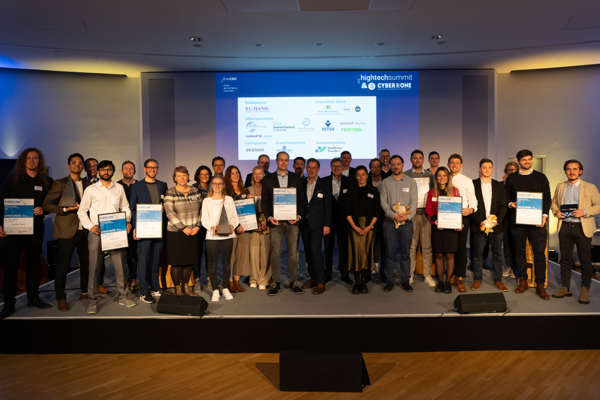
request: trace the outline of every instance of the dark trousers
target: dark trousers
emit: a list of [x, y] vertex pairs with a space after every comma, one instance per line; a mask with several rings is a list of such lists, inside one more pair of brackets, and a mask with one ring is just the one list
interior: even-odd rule
[[208, 276], [208, 262], [206, 258], [206, 253], [204, 250], [205, 243], [205, 239], [207, 231], [205, 227], [201, 227], [198, 233], [199, 247], [199, 253], [198, 262], [193, 265], [193, 269], [194, 279], [201, 279], [201, 265], [202, 257], [204, 254], [205, 260], [205, 266]]
[[208, 274], [212, 285], [213, 291], [218, 289], [217, 270], [219, 249], [220, 247], [223, 267], [223, 288], [227, 288], [228, 282], [231, 275], [231, 257], [233, 249], [233, 238], [228, 239], [218, 240], [206, 240], [206, 249], [208, 264]]
[[58, 258], [55, 273], [55, 296], [57, 301], [66, 299], [66, 278], [73, 253], [76, 249], [79, 258], [80, 274], [80, 287], [81, 293], [88, 293], [89, 266], [88, 231], [83, 229], [76, 231], [75, 235], [71, 238], [65, 239], [57, 238], [58, 246]]
[[332, 224], [329, 235], [325, 236], [325, 279], [329, 281], [332, 277], [333, 265], [333, 258], [334, 248], [337, 238], [337, 243], [339, 252], [338, 259], [338, 263], [340, 274], [343, 278], [348, 276], [347, 260], [348, 248], [348, 234], [346, 229], [346, 225], [339, 222], [337, 222]]
[[26, 264], [26, 278], [27, 296], [29, 300], [38, 297], [39, 293], [39, 265], [43, 239], [43, 233], [40, 235], [8, 235], [4, 240], [5, 265], [3, 291], [5, 305], [14, 306], [16, 301], [17, 285], [17, 277], [22, 251], [25, 250]]
[[546, 277], [546, 260], [545, 253], [547, 234], [546, 228], [542, 227], [523, 225], [511, 223], [511, 231], [515, 248], [515, 265], [517, 269], [519, 278], [527, 279], [526, 242], [528, 238], [532, 246], [534, 258], [535, 280], [536, 285], [545, 283]]
[[321, 250], [323, 238], [323, 227], [312, 229], [306, 224], [301, 225], [301, 233], [305, 251], [305, 255], [308, 273], [311, 279], [316, 279], [318, 283], [325, 284], [325, 266], [323, 254]]
[[137, 278], [138, 258], [138, 244], [139, 242], [133, 239], [133, 228], [128, 235], [128, 242], [129, 246], [125, 252], [125, 261], [126, 275], [128, 283], [130, 283]]
[[488, 248], [488, 242], [491, 246], [492, 250], [492, 275], [494, 283], [500, 282], [502, 279], [502, 249], [501, 251], [503, 233], [501, 232], [497, 233], [491, 232], [487, 235], [482, 231], [477, 231], [473, 230], [472, 242], [471, 245], [473, 249], [472, 263], [474, 280], [483, 281], [482, 271], [485, 260], [484, 257], [484, 250]]
[[164, 244], [164, 239], [140, 239], [137, 243], [138, 256], [137, 265], [137, 281], [140, 286], [140, 292], [143, 296], [151, 291], [149, 290], [160, 291], [159, 273], [161, 255]]
[[514, 246], [514, 242], [512, 239], [512, 235], [510, 231], [510, 223], [507, 216], [503, 222], [503, 235], [504, 257], [505, 265], [509, 268], [514, 269], [515, 265], [514, 264], [515, 252]]
[[400, 225], [397, 229], [394, 222], [386, 219], [383, 224], [384, 236], [386, 243], [386, 276], [388, 280], [393, 283], [395, 278], [396, 252], [397, 245], [400, 249], [400, 263], [401, 283], [409, 282], [410, 278], [410, 247], [412, 242], [413, 228], [412, 221], [406, 221], [405, 225]]
[[385, 266], [386, 260], [386, 242], [384, 238], [383, 225], [381, 219], [385, 219], [385, 217], [381, 216], [376, 225], [376, 230], [374, 246], [374, 262], [379, 262], [379, 271], [380, 277], [382, 282], [386, 282]]
[[466, 278], [467, 262], [467, 240], [469, 236], [470, 218], [469, 216], [463, 216], [462, 219], [463, 228], [459, 233], [458, 248], [455, 257], [455, 264], [454, 273], [457, 277]]
[[563, 221], [559, 233], [560, 255], [561, 279], [563, 287], [570, 287], [571, 272], [573, 263], [572, 257], [574, 245], [577, 245], [577, 252], [581, 265], [581, 272], [582, 286], [589, 289], [591, 282], [593, 272], [591, 250], [591, 244], [592, 238], [586, 236], [583, 231], [581, 224], [575, 225], [570, 225]]

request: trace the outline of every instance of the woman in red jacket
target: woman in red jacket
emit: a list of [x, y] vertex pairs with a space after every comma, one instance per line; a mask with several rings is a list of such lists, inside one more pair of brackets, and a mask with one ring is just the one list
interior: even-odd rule
[[[434, 188], [429, 191], [426, 206], [426, 213], [430, 219], [432, 224], [432, 249], [435, 256], [435, 264], [438, 281], [435, 292], [442, 292], [448, 294], [452, 292], [450, 281], [453, 274], [454, 266], [454, 255], [457, 251], [458, 246], [459, 234], [458, 230], [445, 229], [437, 228], [438, 196], [460, 196], [458, 188], [452, 186], [452, 176], [446, 167], [439, 167], [435, 174]], [[444, 268], [446, 273], [446, 277], [444, 282]]]

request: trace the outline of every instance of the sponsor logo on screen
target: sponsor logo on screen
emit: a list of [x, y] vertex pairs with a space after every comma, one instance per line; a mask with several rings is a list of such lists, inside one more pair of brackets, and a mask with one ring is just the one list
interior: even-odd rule
[[360, 112], [361, 111], [361, 107], [357, 106], [355, 108], [355, 112]]
[[331, 124], [331, 123], [328, 119], [325, 123], [326, 127], [322, 128], [322, 131], [334, 131], [334, 128], [330, 126]]
[[315, 151], [316, 153], [320, 153], [324, 152], [327, 148], [327, 146], [319, 146]]
[[340, 122], [340, 125], [354, 125], [354, 122]]
[[249, 132], [253, 132], [257, 129], [257, 125], [253, 122], [249, 122], [246, 126], [246, 128]]
[[304, 118], [302, 122], [302, 125], [307, 126], [311, 125], [310, 124], [310, 119], [308, 118]]
[[341, 128], [341, 131], [344, 132], [363, 132], [362, 128]]

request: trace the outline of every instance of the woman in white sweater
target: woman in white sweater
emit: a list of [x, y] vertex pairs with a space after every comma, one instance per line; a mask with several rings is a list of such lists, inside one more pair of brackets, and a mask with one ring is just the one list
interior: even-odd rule
[[[217, 266], [219, 247], [221, 252], [223, 267], [223, 281], [225, 285], [231, 275], [231, 265], [230, 263], [233, 245], [233, 241], [235, 237], [234, 228], [238, 226], [239, 222], [233, 199], [225, 195], [223, 178], [215, 176], [211, 179], [208, 197], [203, 200], [201, 217], [202, 225], [207, 229], [206, 238], [206, 248], [208, 263], [208, 273], [211, 281], [215, 284], [211, 301], [218, 301], [220, 297], [219, 291], [216, 286], [217, 278]], [[226, 213], [230, 227], [230, 234], [226, 235], [217, 235], [217, 230], [223, 209]], [[230, 300], [234, 298], [225, 286], [222, 291], [225, 299]]]

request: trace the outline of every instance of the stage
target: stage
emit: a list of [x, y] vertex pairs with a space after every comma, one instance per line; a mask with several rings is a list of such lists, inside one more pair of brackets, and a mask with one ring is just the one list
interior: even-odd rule
[[[5, 338], [0, 353], [61, 353], [270, 352], [312, 350], [379, 352], [491, 350], [527, 350], [600, 348], [600, 283], [592, 280], [589, 305], [578, 304], [580, 275], [573, 271], [571, 287], [574, 297], [545, 301], [536, 296], [534, 287], [523, 294], [515, 294], [516, 280], [505, 277], [503, 281], [510, 291], [504, 293], [509, 312], [461, 315], [453, 311], [453, 303], [458, 294], [454, 286], [452, 294], [435, 293], [418, 274], [413, 283], [414, 292], [406, 293], [399, 284], [390, 293], [385, 293], [376, 273], [369, 285], [369, 294], [351, 295], [352, 286], [339, 282], [339, 275], [335, 273], [324, 294], [317, 296], [307, 289], [302, 296], [287, 290], [285, 253], [282, 265], [282, 293], [272, 298], [266, 292], [243, 285], [247, 292], [233, 294], [234, 300], [210, 301], [210, 294], [204, 286], [201, 296], [208, 300], [210, 313], [202, 318], [157, 313], [156, 304], [146, 304], [135, 298], [137, 306], [130, 308], [118, 305], [118, 298], [111, 266], [108, 261], [106, 278], [110, 292], [100, 303], [97, 315], [86, 315], [87, 301], [79, 301], [79, 290], [67, 290], [68, 313], [56, 310], [52, 281], [40, 287], [41, 299], [54, 305], [52, 309], [43, 310], [26, 308], [26, 294], [18, 297], [16, 314], [0, 322], [0, 330]], [[491, 272], [484, 270], [484, 282], [479, 290], [471, 291], [472, 276], [468, 271], [466, 295], [478, 293], [499, 293], [492, 285]], [[559, 265], [549, 262], [547, 293], [551, 294], [559, 289]], [[79, 280], [78, 270], [68, 275], [67, 288], [76, 288]], [[300, 283], [307, 281], [305, 268], [301, 268]], [[302, 252], [300, 266], [304, 265]]]

